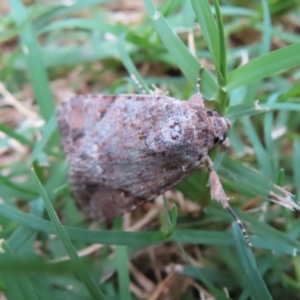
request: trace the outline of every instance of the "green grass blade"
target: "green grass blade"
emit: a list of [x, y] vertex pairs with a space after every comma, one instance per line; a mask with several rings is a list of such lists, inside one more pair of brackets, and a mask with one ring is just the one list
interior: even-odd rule
[[300, 199], [300, 160], [300, 142], [296, 141], [298, 142], [294, 142], [293, 147], [293, 160], [294, 174], [294, 178], [296, 190], [296, 199], [298, 200], [297, 203], [299, 203]]
[[70, 258], [72, 264], [77, 274], [85, 285], [93, 299], [106, 299], [99, 287], [88, 272], [85, 266], [82, 261], [79, 257], [76, 251], [64, 229], [59, 220], [53, 208], [50, 200], [33, 169], [32, 170], [32, 174], [34, 178], [37, 185], [39, 191], [44, 201], [45, 206], [51, 220], [52, 221], [56, 231], [64, 246]]
[[152, 1], [150, 0], [144, 0], [143, 2], [154, 25], [158, 34], [174, 60], [185, 76], [193, 85], [196, 85], [197, 79], [201, 65], [193, 55], [192, 55], [184, 44], [174, 32], [169, 25], [161, 13], [157, 11]]
[[[15, 252], [16, 252], [23, 247], [26, 243], [37, 231], [22, 225], [17, 229], [9, 239], [7, 243], [14, 253]], [[33, 201], [30, 203], [31, 209], [30, 214], [39, 218], [41, 218], [44, 211], [43, 206], [42, 200], [38, 198], [38, 200]]]
[[[174, 240], [174, 236], [167, 238], [165, 232], [141, 232], [105, 231], [96, 231], [64, 226], [66, 232], [71, 240], [76, 241], [92, 243], [98, 243], [110, 245], [143, 246], [156, 244]], [[248, 215], [239, 213], [240, 218], [250, 223], [258, 234], [263, 236], [250, 237], [252, 244], [259, 248], [272, 250], [281, 253], [285, 253], [290, 255], [294, 255], [295, 251], [300, 248], [300, 243], [289, 237], [265, 224], [258, 221], [254, 218], [250, 218]], [[234, 241], [229, 233], [223, 232], [199, 230], [190, 230], [176, 229], [176, 241], [182, 243], [187, 243], [205, 245], [233, 245]], [[36, 217], [36, 216], [27, 214], [3, 204], [0, 211], [0, 215], [4, 216], [9, 219], [17, 222], [33, 230], [48, 233], [55, 233], [55, 229], [51, 222]], [[224, 210], [210, 208], [205, 211], [210, 214], [212, 213], [219, 216], [227, 222], [232, 220], [231, 216]]]
[[57, 127], [56, 117], [56, 113], [54, 111], [52, 115], [50, 118], [47, 123], [44, 127], [42, 131], [43, 132], [42, 137], [35, 145], [32, 153], [29, 159], [29, 164], [32, 164], [39, 156], [43, 150], [45, 146], [55, 131]]
[[274, 75], [277, 72], [294, 67], [300, 65], [300, 43], [297, 43], [266, 54], [258, 58], [253, 60], [246, 64], [232, 71], [228, 75], [227, 82], [226, 91], [231, 91], [237, 88], [242, 86], [247, 85], [260, 80], [266, 77]]
[[27, 146], [32, 147], [35, 145], [34, 142], [33, 142], [29, 140], [25, 137], [19, 133], [9, 127], [4, 124], [0, 123], [0, 131], [4, 133], [11, 138], [12, 138], [18, 141], [22, 144]]
[[214, 4], [216, 13], [216, 17], [218, 30], [219, 43], [220, 67], [219, 72], [220, 72], [222, 76], [219, 80], [219, 85], [222, 86], [226, 85], [227, 73], [227, 54], [226, 41], [225, 36], [223, 23], [222, 16], [218, 0], [214, 0]]
[[118, 47], [121, 59], [123, 64], [127, 70], [127, 71], [130, 75], [134, 75], [135, 77], [144, 89], [149, 95], [150, 91], [150, 90], [147, 84], [143, 78], [138, 71], [131, 59], [129, 55], [127, 49], [126, 51], [124, 36], [120, 36], [118, 40]]
[[[29, 280], [27, 275], [24, 275], [27, 273], [23, 273], [18, 276], [14, 276], [15, 283], [16, 283], [22, 292], [22, 296], [26, 299], [38, 300], [38, 298]], [[5, 252], [5, 254], [1, 254], [1, 255], [5, 255], [7, 259], [7, 261], [14, 260], [19, 261], [18, 259], [7, 243], [3, 243], [3, 249]], [[15, 298], [18, 299], [20, 298]]]
[[[279, 204], [292, 210], [299, 208], [292, 199], [292, 195], [272, 182], [271, 180], [256, 170], [224, 156], [221, 166], [220, 170], [220, 174], [225, 182], [230, 185], [233, 190], [239, 191], [248, 196], [255, 196], [255, 197], [259, 195], [269, 200], [270, 201], [269, 195], [272, 194]], [[222, 176], [224, 173], [224, 177]]]
[[[212, 285], [209, 280], [207, 280], [205, 276], [195, 268], [193, 269], [197, 276], [199, 280], [203, 281], [203, 282], [211, 293], [217, 298], [215, 299], [224, 300], [228, 300], [231, 298], [226, 297], [226, 295]], [[190, 265], [192, 265], [192, 262], [190, 258], [187, 254], [186, 252], [179, 241], [177, 241], [177, 243], [183, 255]], [[175, 239], [176, 241], [176, 236]]]
[[261, 142], [259, 137], [254, 127], [254, 126], [249, 117], [245, 117], [241, 119], [241, 121], [245, 129], [246, 134], [248, 138], [255, 150], [256, 156], [260, 169], [264, 175], [268, 177], [268, 178], [272, 178], [272, 170], [269, 163], [269, 159], [268, 157], [265, 149]]
[[257, 101], [253, 103], [251, 102], [245, 102], [241, 104], [233, 105], [229, 107], [228, 108], [225, 115], [228, 118], [232, 121], [238, 118], [240, 118], [246, 116], [251, 116], [256, 115], [262, 113], [268, 112], [270, 109], [267, 105], [267, 107], [263, 107], [257, 103], [259, 102]]
[[[22, 48], [24, 52], [26, 60], [27, 69], [35, 95], [35, 98], [40, 108], [41, 113], [43, 117], [47, 120], [50, 118], [55, 108], [53, 99], [52, 94], [50, 88], [48, 77], [44, 64], [38, 41], [31, 22], [26, 22], [20, 35], [21, 39]], [[9, 0], [10, 7], [13, 12], [13, 15], [17, 24], [23, 24], [28, 17], [28, 14], [26, 9], [20, 0]]]
[[132, 299], [131, 296], [129, 287], [130, 285], [129, 273], [128, 266], [128, 260], [127, 247], [125, 246], [117, 246], [116, 248], [116, 252], [118, 271], [119, 287], [119, 291], [120, 299], [128, 300]]
[[271, 47], [271, 33], [272, 27], [271, 18], [269, 10], [268, 3], [266, 0], [261, 0], [263, 9], [263, 28], [262, 32], [263, 36], [262, 35], [262, 40], [260, 48], [260, 56], [269, 52]]
[[272, 300], [272, 298], [259, 271], [254, 257], [251, 250], [247, 245], [245, 241], [244, 237], [237, 223], [233, 222], [232, 228], [238, 254], [238, 257], [244, 269], [244, 273], [247, 275], [246, 280], [246, 284], [249, 288], [253, 299], [258, 300]]
[[69, 28], [74, 28], [91, 30], [95, 30], [104, 32], [108, 32], [118, 36], [124, 33], [125, 33], [125, 28], [123, 26], [116, 24], [118, 25], [111, 25], [104, 22], [99, 18], [90, 19], [78, 18], [70, 18], [68, 19], [58, 20], [40, 29], [38, 33], [40, 34], [55, 31], [61, 30]]
[[216, 68], [220, 71], [220, 57], [219, 34], [217, 26], [209, 4], [207, 0], [191, 0], [192, 5], [198, 22], [199, 23], [205, 40], [207, 44], [209, 50], [213, 56]]
[[17, 283], [17, 278], [16, 280], [15, 276], [8, 274], [3, 274], [5, 275], [1, 276], [1, 280], [2, 280], [6, 289], [6, 293], [5, 293], [8, 299], [11, 300], [17, 299], [20, 300], [26, 300], [28, 299], [24, 298], [24, 295]]

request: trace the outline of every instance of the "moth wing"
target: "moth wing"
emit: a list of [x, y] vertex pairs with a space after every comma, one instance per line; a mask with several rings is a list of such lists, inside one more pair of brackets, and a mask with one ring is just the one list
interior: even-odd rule
[[[101, 220], [112, 218], [123, 214], [132, 210], [146, 201], [150, 201], [186, 178], [191, 173], [190, 166], [178, 156], [166, 158], [163, 154], [158, 153], [156, 147], [151, 154], [147, 139], [150, 133], [155, 132], [155, 118], [163, 119], [165, 112], [164, 103], [173, 100], [164, 98], [161, 103], [156, 103], [154, 108], [149, 105], [153, 102], [150, 96], [141, 101], [128, 95], [110, 96], [93, 96], [76, 97], [61, 107], [58, 112], [58, 118], [64, 151], [70, 163], [70, 181], [77, 200], [85, 213]], [[140, 115], [141, 110], [146, 113]]]
[[[124, 214], [133, 210], [138, 206], [149, 200], [129, 192], [131, 183], [126, 180], [124, 185], [118, 181], [112, 184], [111, 179], [116, 173], [127, 171], [123, 176], [131, 178], [134, 176], [130, 170], [136, 170], [140, 168], [140, 165], [124, 162], [110, 163], [106, 161], [106, 157], [111, 154], [105, 152], [101, 159], [98, 155], [98, 150], [95, 146], [95, 124], [99, 124], [99, 120], [103, 119], [110, 105], [114, 102], [117, 97], [113, 96], [98, 96], [92, 95], [88, 97], [77, 97], [68, 102], [64, 103], [58, 110], [57, 115], [58, 123], [62, 139], [62, 145], [70, 165], [69, 180], [77, 202], [85, 215], [102, 221], [106, 219], [110, 219]], [[110, 159], [114, 160], [113, 153]], [[139, 183], [132, 183], [134, 186]], [[118, 178], [121, 180], [118, 173]]]

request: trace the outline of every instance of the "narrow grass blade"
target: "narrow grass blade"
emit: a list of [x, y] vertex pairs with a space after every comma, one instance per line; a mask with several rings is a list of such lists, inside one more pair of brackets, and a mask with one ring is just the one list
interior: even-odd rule
[[128, 260], [127, 247], [125, 246], [117, 246], [116, 249], [117, 266], [118, 270], [119, 287], [119, 291], [120, 299], [127, 300], [128, 298], [128, 300], [132, 299], [131, 296], [129, 287], [130, 285], [129, 273], [128, 266]]
[[245, 117], [241, 119], [241, 121], [245, 129], [246, 134], [248, 138], [255, 150], [255, 152], [259, 165], [259, 167], [262, 173], [269, 178], [272, 178], [272, 169], [269, 162], [269, 158], [268, 157], [265, 149], [261, 142], [259, 137], [254, 127], [254, 126], [249, 117]]
[[141, 75], [140, 74], [132, 61], [126, 49], [125, 44], [124, 36], [120, 36], [118, 40], [118, 47], [121, 59], [124, 66], [126, 67], [127, 71], [130, 75], [131, 77], [133, 74], [138, 81], [138, 82], [144, 89], [149, 95], [150, 91], [150, 90], [148, 86]]
[[0, 122], [0, 131], [4, 133], [11, 138], [15, 139], [16, 140], [22, 144], [27, 146], [32, 147], [35, 145], [34, 142], [33, 142], [29, 140], [25, 137], [19, 133], [9, 127], [4, 124], [1, 124]]
[[152, 1], [150, 0], [143, 0], [144, 4], [153, 23], [165, 46], [168, 50], [172, 57], [187, 79], [195, 86], [199, 72], [201, 66], [195, 57], [191, 54], [187, 48], [171, 28], [161, 13], [157, 11]]
[[[50, 88], [48, 77], [44, 64], [38, 41], [31, 22], [27, 21], [23, 27], [20, 35], [21, 39], [22, 48], [25, 55], [27, 68], [33, 89], [34, 90], [35, 98], [40, 108], [42, 116], [47, 120], [50, 118], [55, 108], [53, 99], [52, 94]], [[9, 3], [16, 23], [20, 25], [20, 24], [24, 23], [28, 16], [27, 11], [23, 4], [20, 0], [9, 0]]]
[[110, 33], [115, 35], [118, 36], [124, 33], [125, 33], [125, 28], [123, 26], [119, 25], [114, 25], [108, 24], [104, 22], [99, 18], [90, 19], [78, 18], [68, 18], [70, 19], [66, 19], [58, 20], [40, 29], [38, 33], [40, 34], [48, 32], [61, 30], [69, 28], [76, 28], [80, 29], [95, 30]]
[[244, 237], [237, 223], [233, 222], [232, 228], [238, 254], [238, 257], [244, 269], [244, 273], [246, 274], [245, 283], [250, 289], [250, 293], [255, 300], [272, 300], [272, 298], [259, 271], [254, 257], [251, 250], [247, 245], [245, 241]]
[[182, 16], [183, 18], [182, 22], [184, 26], [188, 29], [193, 29], [195, 21], [195, 16], [193, 8], [190, 2], [191, 1], [184, 1], [183, 4], [183, 12]]
[[219, 51], [220, 59], [219, 57], [220, 63], [220, 67], [219, 71], [222, 77], [220, 78], [219, 79], [219, 85], [222, 86], [226, 85], [227, 73], [227, 55], [226, 40], [225, 36], [223, 23], [222, 16], [218, 0], [214, 0], [214, 4], [216, 13], [216, 17], [218, 30], [219, 43]]
[[68, 3], [70, 4], [56, 5], [50, 6], [50, 9], [35, 22], [36, 29], [41, 27], [46, 23], [54, 19], [58, 20], [57, 19], [62, 16], [66, 16], [85, 8], [94, 4], [98, 4], [110, 2], [116, 2], [119, 0], [77, 0], [76, 2]]
[[39, 180], [36, 175], [32, 168], [32, 174], [34, 178], [37, 185], [39, 191], [44, 201], [45, 206], [51, 220], [52, 221], [56, 231], [64, 246], [70, 258], [72, 264], [77, 274], [85, 285], [93, 299], [106, 299], [99, 287], [88, 272], [85, 266], [82, 261], [79, 257], [76, 251], [64, 229], [59, 220], [53, 208], [50, 200]]
[[[14, 232], [7, 242], [12, 251], [15, 252], [19, 251], [33, 235], [37, 233], [37, 230], [34, 230], [23, 225], [22, 225], [15, 231]], [[44, 211], [43, 206], [42, 200], [38, 198], [38, 200], [33, 201], [30, 203], [31, 209], [30, 214], [39, 218], [41, 218]]]
[[217, 26], [209, 4], [207, 0], [191, 0], [192, 5], [198, 22], [199, 23], [205, 40], [207, 44], [209, 50], [213, 56], [215, 63], [217, 69], [220, 70], [220, 57], [219, 34]]
[[[251, 227], [259, 236], [264, 237], [270, 238], [270, 241], [279, 241], [282, 245], [286, 244], [287, 245], [292, 249], [293, 249], [293, 255], [300, 251], [300, 242], [296, 239], [285, 234], [285, 233], [278, 230], [265, 223], [261, 222], [254, 217], [248, 214], [237, 211], [238, 216], [244, 221], [248, 222], [251, 226]], [[274, 246], [273, 251], [277, 251], [276, 246], [275, 248]], [[229, 219], [228, 215], [225, 217]], [[281, 252], [279, 249], [279, 253]]]
[[[24, 275], [27, 273], [22, 273], [24, 274], [19, 274], [18, 276], [14, 276], [14, 280], [16, 285], [17, 284], [19, 289], [22, 291], [22, 296], [24, 296], [20, 299], [27, 299], [38, 300], [38, 298], [29, 280], [27, 275]], [[4, 255], [7, 259], [7, 261], [9, 261], [14, 260], [18, 262], [19, 261], [18, 259], [7, 243], [3, 243], [3, 249], [5, 253], [0, 254], [0, 255]], [[21, 298], [17, 298], [15, 299], [19, 299]]]
[[[96, 231], [64, 226], [65, 231], [71, 240], [76, 241], [111, 245], [144, 246], [162, 243], [166, 241], [174, 240], [174, 236], [167, 238], [165, 232], [134, 232], [112, 231]], [[254, 218], [250, 218], [247, 214], [238, 213], [240, 218], [250, 223], [259, 236], [250, 238], [253, 245], [259, 248], [271, 250], [281, 253], [285, 253], [290, 255], [294, 255], [296, 250], [300, 248], [300, 243], [269, 226], [258, 221]], [[233, 245], [233, 240], [231, 235], [225, 232], [198, 230], [190, 230], [176, 229], [176, 241], [183, 243], [187, 243], [203, 245]], [[0, 210], [0, 215], [17, 222], [33, 230], [48, 233], [56, 233], [55, 228], [51, 222], [38, 218], [35, 215], [27, 214], [3, 204]], [[222, 216], [222, 220], [229, 221], [233, 220], [227, 212], [220, 209], [214, 209], [210, 208], [205, 211], [213, 215]], [[16, 241], [12, 244], [20, 247], [20, 242]]]
[[297, 198], [296, 202], [299, 204], [300, 200], [300, 142], [294, 142], [293, 147], [293, 160], [294, 174], [294, 178], [296, 190], [296, 194]]
[[226, 112], [226, 117], [230, 119], [232, 121], [238, 118], [240, 118], [246, 116], [251, 116], [262, 113], [268, 112], [271, 109], [268, 107], [263, 107], [259, 105], [258, 101], [253, 102], [255, 103], [249, 102], [245, 102], [241, 104], [229, 106]]
[[28, 300], [24, 298], [24, 295], [22, 291], [18, 285], [15, 276], [8, 274], [4, 274], [6, 275], [1, 276], [1, 280], [2, 280], [6, 289], [6, 293], [5, 293], [8, 299], [11, 300], [17, 299], [20, 300]]
[[[297, 43], [266, 54], [258, 58], [253, 60], [246, 64], [232, 71], [228, 75], [227, 82], [226, 91], [231, 91], [237, 88], [260, 80], [266, 77], [274, 75], [277, 72], [294, 67], [300, 65], [300, 43]], [[261, 66], [265, 66], [262, 69]]]
[[37, 194], [32, 190], [19, 183], [15, 183], [10, 181], [6, 176], [1, 176], [0, 174], [0, 181], [1, 187], [0, 192], [0, 196], [7, 198], [12, 197], [14, 197], [25, 200], [32, 200], [37, 197]]
[[43, 132], [42, 137], [35, 145], [35, 146], [31, 155], [29, 159], [29, 164], [32, 164], [39, 156], [43, 150], [45, 146], [55, 131], [57, 127], [56, 117], [56, 113], [54, 112], [53, 111], [52, 115], [45, 126], [44, 127], [42, 131]]
[[[206, 279], [206, 277], [200, 272], [195, 268], [194, 267], [194, 271], [196, 274], [198, 279], [202, 281], [204, 281], [203, 282], [211, 293], [217, 298], [215, 299], [226, 300], [230, 300], [230, 298], [226, 297], [226, 295], [212, 285], [210, 281]], [[177, 243], [181, 251], [185, 258], [189, 263], [191, 266], [192, 264], [192, 262], [190, 258], [187, 254], [183, 247], [182, 247], [181, 243], [177, 241]], [[175, 239], [176, 241], [176, 236]]]
[[260, 56], [269, 52], [271, 47], [271, 34], [272, 26], [270, 13], [267, 0], [261, 0], [262, 5], [263, 9], [263, 22], [262, 39], [260, 47]]

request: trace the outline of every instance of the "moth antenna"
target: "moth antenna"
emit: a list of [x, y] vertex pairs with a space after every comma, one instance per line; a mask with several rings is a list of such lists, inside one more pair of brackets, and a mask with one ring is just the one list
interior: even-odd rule
[[200, 94], [200, 84], [201, 82], [200, 73], [197, 78], [197, 85], [196, 83], [197, 94]]
[[201, 74], [203, 69], [202, 65], [199, 71], [199, 75], [198, 73], [196, 88], [197, 90], [197, 94], [201, 94], [200, 89], [201, 78]]
[[249, 247], [252, 247], [252, 243], [251, 242], [244, 226], [240, 219], [232, 208], [228, 203], [224, 204], [223, 207], [227, 209], [236, 221], [241, 229], [245, 239]]
[[144, 90], [143, 87], [134, 74], [131, 74], [130, 76], [137, 88], [140, 93], [145, 94], [146, 94], [145, 88]]

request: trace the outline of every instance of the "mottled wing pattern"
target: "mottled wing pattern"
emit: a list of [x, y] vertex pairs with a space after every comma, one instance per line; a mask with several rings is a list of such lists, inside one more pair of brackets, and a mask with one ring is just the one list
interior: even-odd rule
[[153, 199], [189, 176], [191, 172], [199, 166], [202, 156], [207, 153], [205, 135], [201, 135], [201, 131], [207, 131], [207, 124], [203, 110], [192, 112], [187, 102], [183, 102], [169, 97], [145, 95], [120, 95], [116, 96], [102, 95], [92, 95], [73, 98], [70, 102], [63, 104], [58, 111], [58, 120], [62, 138], [62, 145], [70, 164], [70, 178], [72, 189], [79, 204], [84, 213], [90, 217], [101, 220], [108, 219], [121, 215], [134, 209], [145, 202]]

